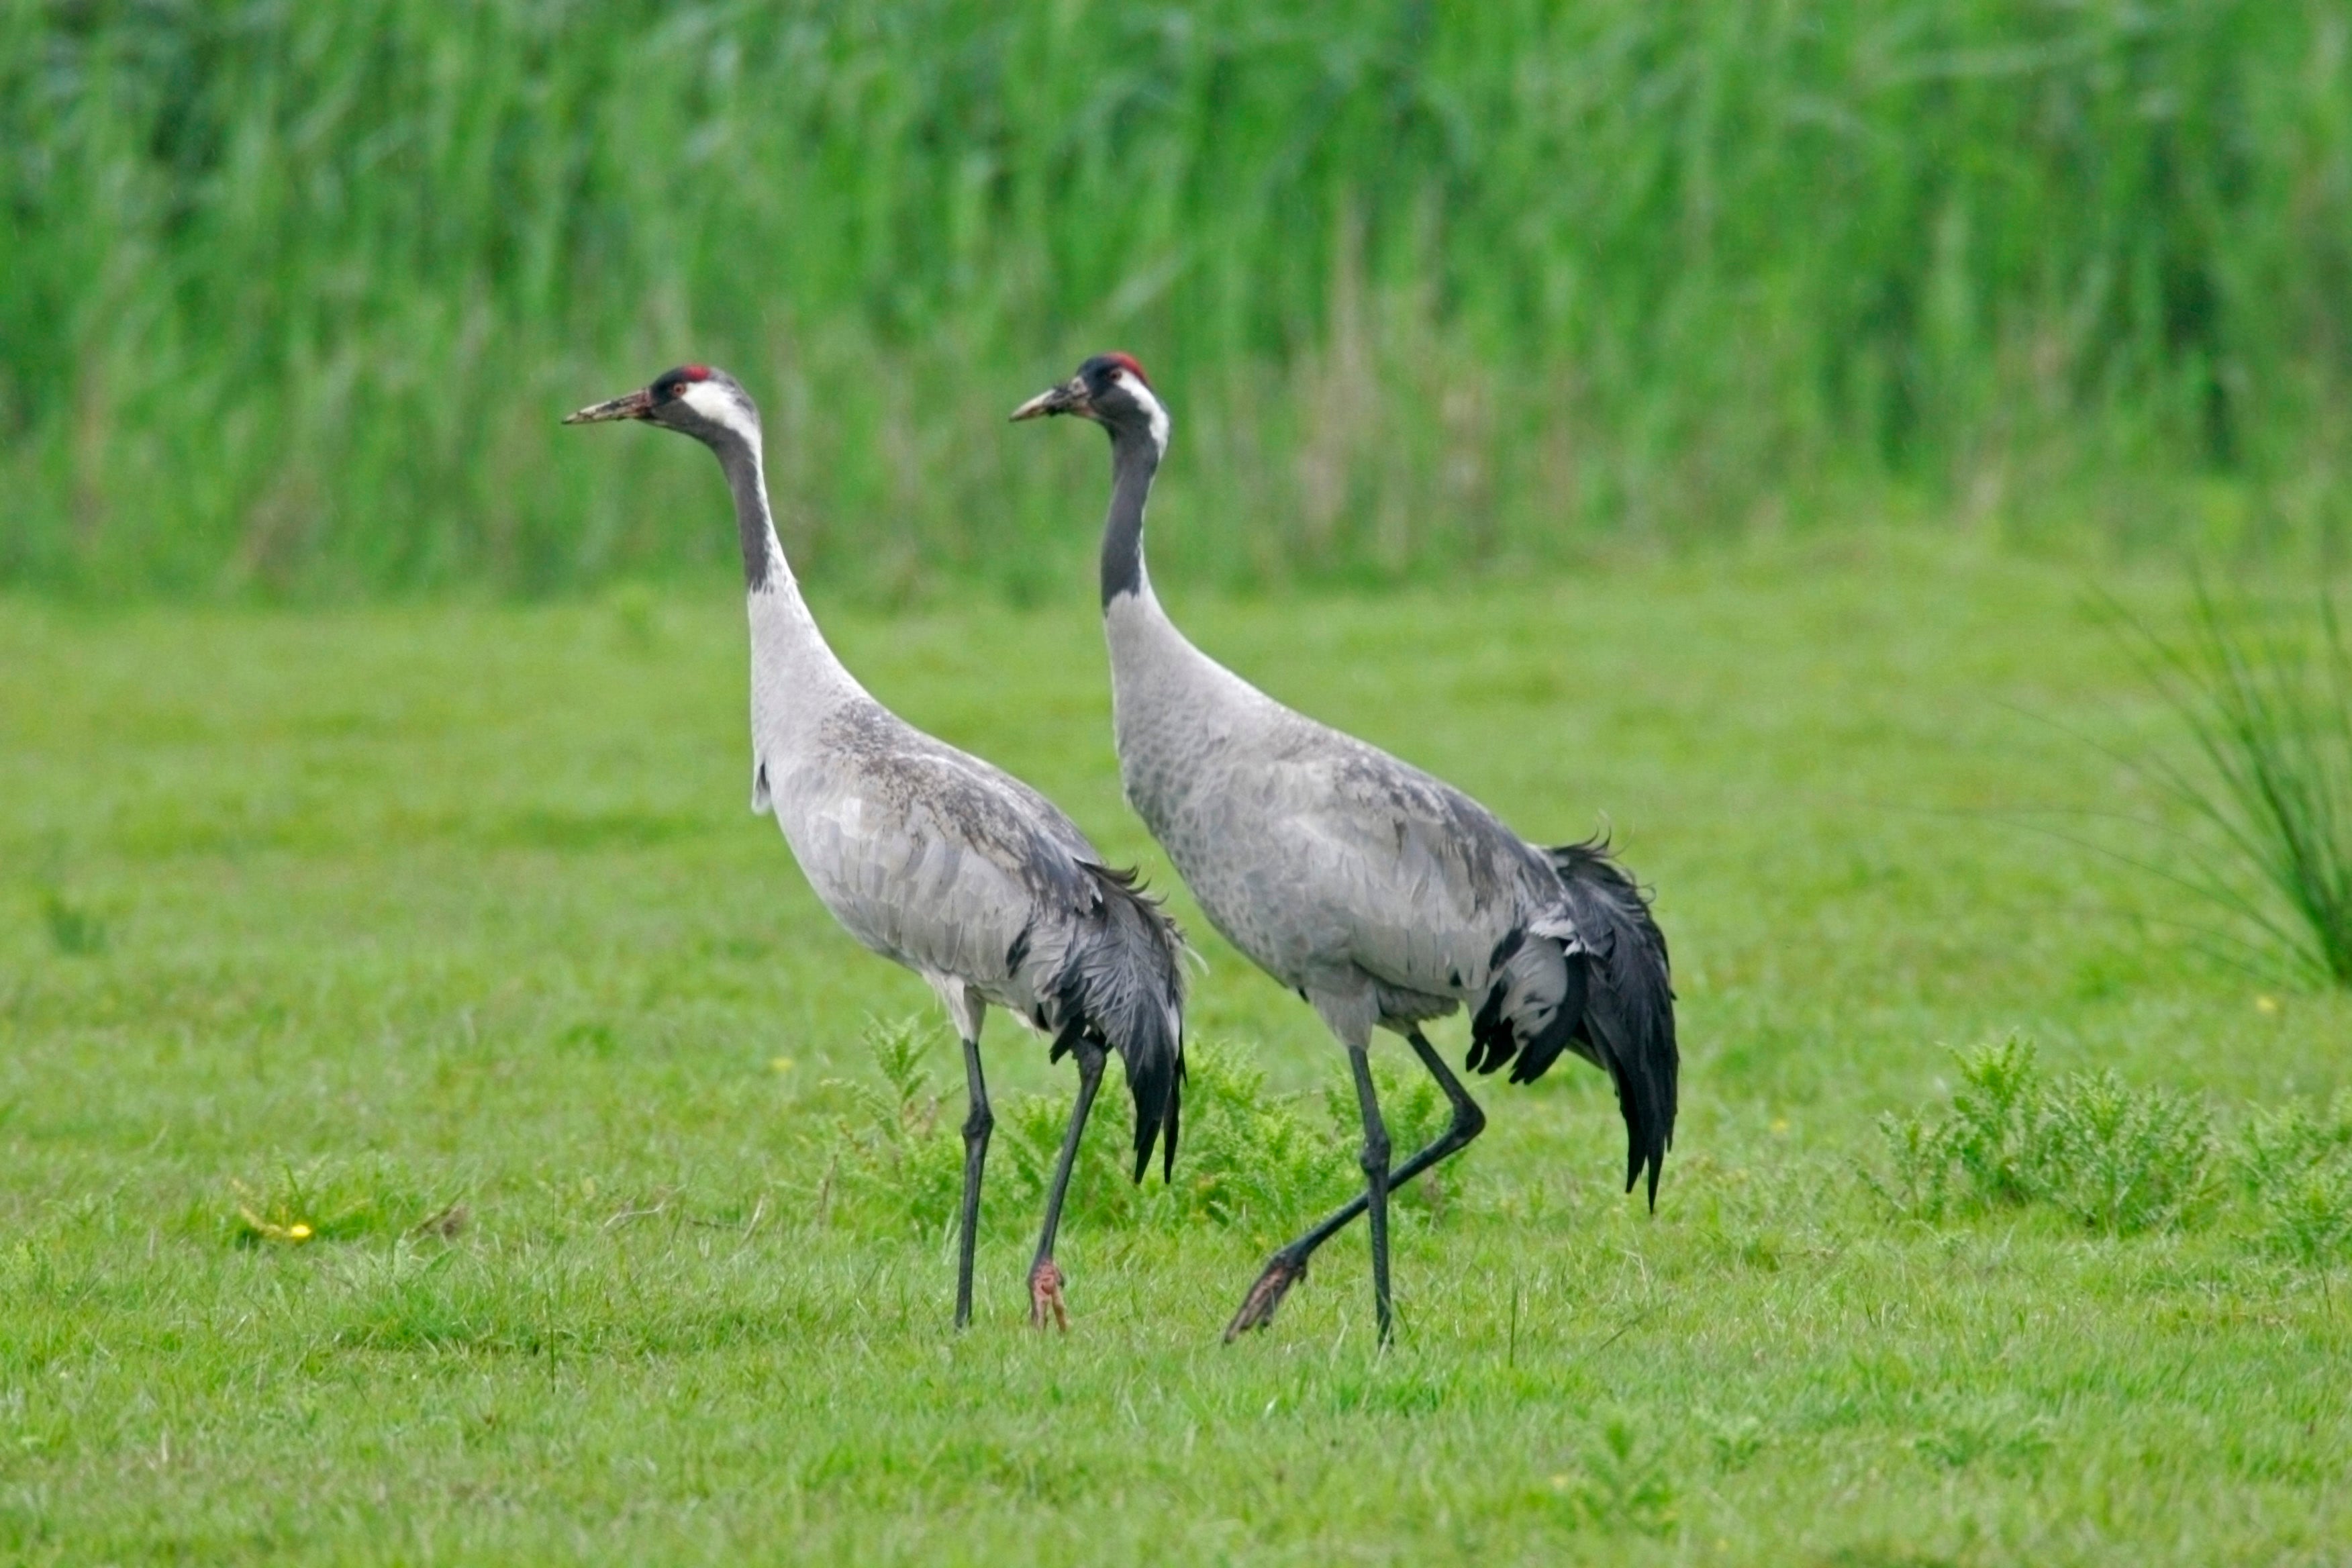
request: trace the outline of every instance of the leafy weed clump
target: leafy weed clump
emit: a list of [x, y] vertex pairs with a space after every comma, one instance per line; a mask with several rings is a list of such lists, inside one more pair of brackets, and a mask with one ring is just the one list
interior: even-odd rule
[[53, 946], [60, 953], [79, 958], [103, 953], [110, 944], [110, 925], [104, 915], [92, 907], [71, 899], [61, 889], [51, 886], [40, 891], [40, 912]]
[[2306, 1265], [2322, 1266], [2352, 1260], [2352, 1094], [2342, 1093], [2318, 1110], [2300, 1106], [2253, 1114], [2241, 1131], [2231, 1163], [2242, 1194], [2253, 1215], [2252, 1232], [2265, 1249]]
[[[1314, 1096], [1275, 1093], [1242, 1047], [1208, 1041], [1188, 1047], [1181, 1151], [1171, 1182], [1160, 1182], [1158, 1154], [1142, 1184], [1132, 1183], [1131, 1111], [1116, 1061], [1108, 1070], [1073, 1173], [1066, 1215], [1110, 1226], [1203, 1222], [1267, 1238], [1289, 1234], [1323, 1210], [1345, 1202], [1360, 1185], [1358, 1115], [1352, 1093], [1333, 1094], [1319, 1107]], [[845, 1103], [826, 1131], [819, 1203], [821, 1218], [853, 1210], [863, 1218], [929, 1231], [950, 1222], [961, 1190], [961, 1086], [938, 1082], [929, 1064], [936, 1036], [918, 1018], [871, 1024], [867, 1046], [881, 1081], [826, 1080]], [[992, 1098], [996, 1123], [988, 1160], [983, 1203], [1000, 1213], [1041, 1213], [1072, 1106], [1068, 1095], [1014, 1093]], [[1435, 1136], [1445, 1121], [1445, 1106], [1433, 1083], [1379, 1071], [1384, 1112], [1399, 1158]], [[1395, 1194], [1398, 1208], [1435, 1215], [1447, 1200], [1442, 1172], [1433, 1172]]]
[[1629, 1415], [1612, 1413], [1602, 1417], [1573, 1468], [1552, 1478], [1552, 1487], [1577, 1524], [1606, 1531], [1629, 1531], [1660, 1537], [1671, 1533], [1676, 1521], [1679, 1489], [1668, 1466], [1666, 1447], [1654, 1436], [1643, 1434]]
[[1901, 1213], [1927, 1220], [2039, 1203], [2053, 1205], [2100, 1234], [2123, 1236], [2175, 1226], [2210, 1194], [2216, 1151], [2210, 1116], [2195, 1102], [2164, 1089], [2134, 1090], [2109, 1070], [2050, 1079], [2041, 1070], [2032, 1042], [2013, 1036], [1998, 1044], [1958, 1055], [1960, 1084], [1942, 1115], [1888, 1116], [1881, 1123], [1893, 1167], [1890, 1178], [1869, 1177], [1871, 1184]]
[[824, 1174], [816, 1195], [821, 1222], [843, 1206], [889, 1213], [928, 1229], [952, 1213], [960, 1190], [961, 1148], [954, 1128], [941, 1125], [941, 1099], [928, 1062], [933, 1043], [917, 1018], [869, 1022], [866, 1047], [882, 1079], [880, 1087], [860, 1079], [826, 1079], [823, 1087], [845, 1098], [848, 1106], [833, 1119]]

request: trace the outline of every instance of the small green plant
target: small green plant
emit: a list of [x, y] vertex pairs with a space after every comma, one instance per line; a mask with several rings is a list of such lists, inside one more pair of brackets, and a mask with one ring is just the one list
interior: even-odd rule
[[1948, 1113], [1940, 1117], [1887, 1115], [1880, 1123], [1892, 1162], [1891, 1180], [1865, 1179], [1902, 1213], [1930, 1220], [1941, 1219], [1958, 1204], [1986, 1207], [2025, 1203], [2040, 1194], [2044, 1107], [2035, 1048], [2030, 1040], [2013, 1036], [1999, 1043], [1955, 1057], [1960, 1079]]
[[382, 1163], [320, 1158], [303, 1164], [281, 1163], [270, 1179], [252, 1184], [232, 1177], [228, 1232], [238, 1247], [280, 1246], [298, 1247], [315, 1242], [404, 1235], [454, 1237], [464, 1226], [469, 1214], [463, 1204], [435, 1204], [412, 1190]]
[[1727, 1415], [1702, 1410], [1698, 1421], [1718, 1469], [1728, 1475], [1745, 1469], [1761, 1453], [1767, 1443], [1768, 1434], [1762, 1420], [1751, 1414]]
[[2170, 1227], [2208, 1194], [2213, 1151], [2210, 1120], [2201, 1106], [2164, 1089], [2134, 1090], [2108, 1069], [2093, 1074], [2070, 1076], [2055, 1084], [2049, 1100], [2044, 1163], [2051, 1201], [2090, 1227], [2111, 1236]]
[[41, 915], [52, 943], [59, 952], [72, 956], [94, 956], [106, 951], [110, 936], [108, 920], [94, 909], [72, 900], [61, 889], [51, 886], [40, 892]]
[[2014, 1204], [2027, 1201], [2041, 1193], [2048, 1109], [2032, 1042], [2013, 1035], [2000, 1043], [1959, 1058], [1961, 1086], [1955, 1093], [1946, 1142], [1952, 1158], [1974, 1192], [1989, 1204]]
[[835, 1118], [826, 1170], [827, 1206], [835, 1188], [846, 1203], [873, 1203], [926, 1228], [942, 1222], [953, 1210], [961, 1187], [961, 1145], [954, 1129], [942, 1124], [941, 1103], [927, 1064], [932, 1043], [922, 1019], [912, 1016], [893, 1021], [868, 1020], [866, 1047], [883, 1080], [881, 1088], [860, 1079], [826, 1079], [823, 1087], [845, 1096], [851, 1110]]
[[[1188, 1048], [1181, 1144], [1172, 1181], [1162, 1185], [1156, 1165], [1140, 1186], [1131, 1182], [1130, 1114], [1114, 1062], [1083, 1142], [1066, 1204], [1071, 1219], [1117, 1225], [1201, 1222], [1243, 1229], [1255, 1240], [1278, 1240], [1349, 1198], [1360, 1182], [1355, 1153], [1361, 1138], [1353, 1094], [1318, 1097], [1275, 1093], [1244, 1048], [1218, 1042], [1196, 1042]], [[870, 1025], [867, 1044], [882, 1083], [831, 1079], [824, 1086], [848, 1101], [832, 1124], [824, 1163], [828, 1194], [927, 1227], [946, 1222], [961, 1190], [960, 1116], [945, 1107], [927, 1065], [932, 1038], [919, 1018]], [[1052, 1093], [995, 1096], [996, 1130], [989, 1159], [985, 1201], [1000, 1213], [1040, 1210], [1071, 1112], [1068, 1098]], [[1446, 1119], [1443, 1098], [1424, 1078], [1391, 1072], [1381, 1066], [1382, 1104], [1399, 1157], [1434, 1136]], [[1397, 1194], [1400, 1208], [1437, 1215], [1448, 1193], [1430, 1173]]]
[[2352, 1258], [2352, 1095], [2338, 1095], [2332, 1104], [2316, 1110], [2301, 1106], [2254, 1114], [2240, 1130], [2232, 1162], [2239, 1183], [2253, 1210], [2255, 1236], [2264, 1248], [2303, 1264], [2322, 1267]]
[[1614, 1414], [1603, 1419], [1574, 1471], [1555, 1478], [1554, 1483], [1582, 1523], [1604, 1530], [1632, 1530], [1654, 1535], [1667, 1534], [1675, 1521], [1678, 1489], [1666, 1466], [1663, 1446], [1640, 1435], [1631, 1417]]
[[1961, 1082], [1943, 1116], [1886, 1117], [1881, 1124], [1892, 1167], [1889, 1176], [1865, 1178], [1900, 1213], [1932, 1221], [1955, 1214], [2045, 1202], [2101, 1233], [2118, 1236], [2172, 1226], [2209, 1192], [2214, 1148], [2210, 1119], [2200, 1106], [2163, 1089], [2136, 1090], [2108, 1071], [2046, 1079], [2031, 1041], [2015, 1037], [1956, 1057]]
[[1274, 1094], [1244, 1047], [1207, 1041], [1188, 1049], [1190, 1063], [1184, 1106], [1184, 1140], [1172, 1187], [1158, 1197], [1179, 1217], [1241, 1229], [1262, 1241], [1302, 1228], [1312, 1213], [1345, 1201], [1361, 1181], [1350, 1143], [1344, 1142], [1339, 1128], [1318, 1113], [1310, 1097]]

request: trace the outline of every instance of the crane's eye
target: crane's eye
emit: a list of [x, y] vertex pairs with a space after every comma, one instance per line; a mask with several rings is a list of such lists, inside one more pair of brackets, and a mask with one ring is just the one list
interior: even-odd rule
[[686, 390], [686, 384], [681, 382], [673, 384], [669, 387], [667, 395], [673, 398], [682, 397]]

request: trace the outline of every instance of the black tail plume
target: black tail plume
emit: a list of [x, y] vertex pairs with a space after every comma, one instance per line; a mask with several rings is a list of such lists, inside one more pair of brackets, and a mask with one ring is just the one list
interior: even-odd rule
[[1647, 1199], [1654, 1209], [1664, 1155], [1672, 1143], [1678, 1100], [1679, 1059], [1667, 942], [1653, 917], [1646, 896], [1611, 856], [1605, 837], [1547, 850], [1566, 890], [1569, 912], [1585, 952], [1585, 1003], [1576, 1033], [1612, 1078], [1628, 1132], [1628, 1193], [1647, 1168]]
[[1056, 1060], [1081, 1035], [1114, 1049], [1121, 1057], [1136, 1109], [1134, 1181], [1141, 1181], [1156, 1143], [1163, 1151], [1163, 1180], [1171, 1177], [1179, 1134], [1181, 1086], [1185, 1073], [1181, 1024], [1183, 985], [1181, 933], [1158, 900], [1142, 889], [1134, 872], [1088, 864], [1086, 868], [1101, 894], [1098, 921], [1073, 948], [1054, 989]]

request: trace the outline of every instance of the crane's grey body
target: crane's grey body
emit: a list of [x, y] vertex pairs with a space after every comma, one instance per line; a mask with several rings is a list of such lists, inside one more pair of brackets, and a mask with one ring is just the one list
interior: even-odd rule
[[1181, 940], [1171, 921], [1127, 874], [1108, 868], [1081, 830], [1044, 795], [997, 768], [917, 730], [874, 700], [839, 661], [818, 629], [780, 547], [764, 489], [759, 413], [733, 378], [700, 366], [681, 366], [641, 392], [581, 411], [573, 419], [645, 418], [697, 437], [717, 454], [737, 509], [750, 621], [753, 810], [772, 814], [819, 900], [861, 944], [920, 973], [951, 1013], [963, 1044], [970, 1092], [957, 1321], [967, 1321], [981, 1169], [992, 1126], [977, 1047], [990, 1003], [1053, 1037], [1053, 1058], [1076, 1055], [1082, 1079], [1032, 1275], [1033, 1315], [1063, 1314], [1053, 1242], [1072, 1163], [1108, 1049], [1121, 1056], [1137, 1108], [1135, 1174], [1139, 1180], [1156, 1143], [1172, 1169], [1182, 1070]]
[[1370, 745], [1288, 709], [1202, 654], [1171, 624], [1147, 583], [1107, 606], [1117, 742], [1126, 794], [1215, 926], [1262, 969], [1310, 1001], [1345, 1043], [1361, 1043], [1375, 1024], [1403, 1027], [1444, 1015], [1489, 990], [1497, 949], [1514, 930], [1561, 922], [1560, 939], [1574, 940], [1559, 915], [1560, 882], [1548, 861], [1466, 795]]
[[[1610, 1072], [1628, 1133], [1628, 1189], [1646, 1168], [1652, 1202], [1675, 1119], [1678, 1066], [1665, 943], [1640, 891], [1597, 841], [1547, 848], [1529, 844], [1462, 792], [1372, 746], [1291, 710], [1200, 651], [1170, 620], [1151, 588], [1142, 552], [1144, 506], [1169, 439], [1169, 416], [1129, 356], [1091, 358], [1070, 381], [1023, 404], [1014, 419], [1072, 412], [1102, 423], [1111, 436], [1114, 482], [1101, 551], [1101, 598], [1113, 679], [1116, 740], [1126, 793], [1216, 928], [1268, 973], [1305, 997], [1348, 1050], [1365, 1126], [1366, 1196], [1275, 1256], [1227, 1333], [1265, 1323], [1317, 1246], [1359, 1213], [1370, 1211], [1380, 1332], [1388, 1330], [1386, 1191], [1467, 1144], [1484, 1125], [1483, 1115], [1421, 1034], [1420, 1024], [1472, 1005], [1470, 1067], [1487, 1073], [1510, 1063], [1514, 1082], [1537, 1079], [1567, 1049]], [[1454, 1115], [1447, 1132], [1393, 1172], [1365, 1053], [1374, 1028], [1402, 1034], [1446, 1093]]]
[[999, 769], [913, 728], [864, 691], [833, 657], [790, 584], [751, 594], [753, 808], [772, 813], [817, 897], [842, 925], [866, 947], [924, 975], [960, 1021], [976, 1026], [982, 1003], [995, 1003], [1037, 1028], [1048, 1028], [1057, 984], [1074, 953], [1104, 935], [1101, 858], [1081, 830], [1040, 794]]

